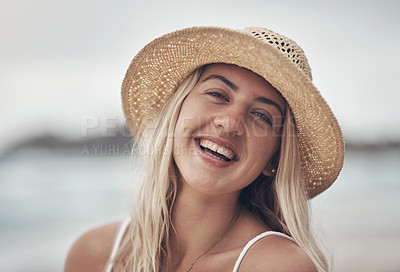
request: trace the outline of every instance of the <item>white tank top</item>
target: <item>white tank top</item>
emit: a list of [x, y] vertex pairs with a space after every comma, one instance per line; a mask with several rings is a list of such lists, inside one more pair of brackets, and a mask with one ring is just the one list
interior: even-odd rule
[[[294, 242], [293, 238], [285, 234], [280, 232], [271, 231], [267, 231], [255, 237], [247, 243], [241, 252], [236, 262], [234, 267], [233, 272], [238, 272], [239, 268], [240, 265], [245, 255], [251, 247], [253, 245], [258, 241], [263, 238], [267, 236], [274, 235], [280, 236], [288, 239]], [[118, 230], [117, 231], [116, 235], [110, 256], [111, 261], [112, 260], [115, 256], [117, 252], [119, 246], [122, 240], [124, 234], [130, 222], [130, 218], [125, 219], [120, 225]], [[109, 264], [107, 268], [106, 272], [112, 272], [112, 268], [113, 266], [112, 261]]]

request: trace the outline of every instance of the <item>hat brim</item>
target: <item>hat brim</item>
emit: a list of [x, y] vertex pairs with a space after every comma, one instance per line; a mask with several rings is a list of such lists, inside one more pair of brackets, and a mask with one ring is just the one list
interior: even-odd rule
[[216, 63], [227, 63], [246, 68], [261, 76], [279, 91], [289, 104], [295, 118], [302, 168], [309, 198], [312, 198], [327, 189], [336, 179], [343, 165], [344, 153], [344, 141], [339, 125], [330, 108], [306, 74], [282, 52], [245, 32], [217, 27], [194, 27], [173, 32], [156, 39], [145, 46], [133, 59], [128, 69], [122, 85], [122, 97], [124, 113], [132, 134], [136, 135], [140, 126], [155, 117], [164, 103], [168, 100], [185, 77], [197, 68], [207, 64]]

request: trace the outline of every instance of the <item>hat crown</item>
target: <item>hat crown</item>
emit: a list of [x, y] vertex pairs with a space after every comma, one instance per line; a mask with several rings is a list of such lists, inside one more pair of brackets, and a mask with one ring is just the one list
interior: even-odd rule
[[241, 30], [261, 40], [266, 43], [271, 45], [278, 50], [283, 54], [290, 60], [312, 81], [312, 77], [311, 70], [304, 52], [298, 44], [285, 36], [270, 30], [266, 28], [256, 27], [251, 27]]

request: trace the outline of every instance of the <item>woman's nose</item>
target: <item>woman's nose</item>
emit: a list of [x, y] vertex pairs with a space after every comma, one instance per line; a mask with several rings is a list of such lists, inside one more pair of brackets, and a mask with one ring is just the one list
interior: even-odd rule
[[235, 135], [240, 136], [244, 134], [246, 129], [245, 116], [244, 110], [239, 107], [235, 107], [231, 106], [222, 110], [216, 114], [213, 121], [215, 126], [219, 129], [226, 133]]

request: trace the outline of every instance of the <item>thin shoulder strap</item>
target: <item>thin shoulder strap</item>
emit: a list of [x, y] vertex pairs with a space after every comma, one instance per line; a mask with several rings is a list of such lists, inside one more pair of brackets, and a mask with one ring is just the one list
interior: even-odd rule
[[246, 253], [247, 253], [251, 246], [252, 246], [258, 241], [263, 238], [267, 236], [274, 235], [280, 236], [288, 239], [292, 241], [295, 241], [291, 237], [283, 233], [279, 232], [271, 231], [267, 231], [257, 236], [248, 242], [241, 252], [238, 258], [234, 267], [233, 272], [238, 272], [239, 267]]
[[117, 252], [123, 237], [129, 224], [131, 220], [131, 218], [126, 218], [119, 226], [114, 239], [113, 245], [110, 256], [110, 260], [106, 270], [106, 272], [111, 272], [112, 270], [113, 264], [113, 260], [116, 255]]

